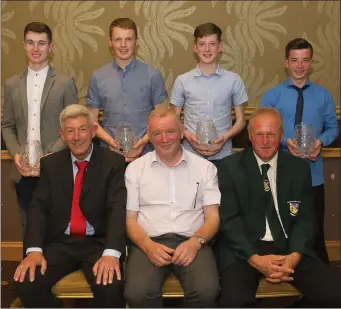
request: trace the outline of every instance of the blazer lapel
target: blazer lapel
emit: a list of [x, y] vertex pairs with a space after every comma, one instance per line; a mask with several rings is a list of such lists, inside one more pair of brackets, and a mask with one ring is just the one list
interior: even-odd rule
[[288, 195], [288, 190], [290, 190], [290, 183], [292, 175], [286, 171], [291, 170], [287, 168], [286, 167], [285, 158], [283, 158], [281, 151], [278, 152], [277, 171], [276, 179], [277, 185], [276, 183], [277, 189], [277, 199], [281, 220], [286, 231], [288, 230], [288, 207], [287, 203]]
[[50, 66], [48, 71], [46, 79], [43, 90], [40, 107], [40, 111], [42, 112], [48, 95], [50, 91], [53, 84], [54, 84], [55, 78], [56, 73], [54, 69]]
[[26, 123], [26, 127], [27, 129], [28, 119], [28, 109], [27, 90], [27, 76], [28, 70], [26, 69], [21, 77], [21, 79], [19, 83], [19, 87], [21, 96], [21, 102], [25, 119]]
[[[246, 178], [247, 190], [247, 198], [248, 202], [246, 212], [251, 213], [255, 216], [254, 223], [255, 226], [258, 226], [256, 230], [260, 231], [258, 236], [264, 236], [265, 232], [266, 205], [264, 203], [264, 187], [261, 173], [255, 156], [251, 147], [248, 147], [245, 154], [244, 165]], [[250, 208], [251, 206], [257, 208]]]
[[254, 190], [256, 192], [263, 192], [264, 190], [262, 177], [260, 172], [256, 158], [251, 147], [248, 147], [245, 153], [244, 165], [246, 170], [247, 180], [249, 184]]
[[69, 149], [65, 149], [64, 152], [64, 156], [65, 164], [61, 164], [59, 168], [60, 168], [60, 174], [62, 178], [61, 181], [63, 185], [66, 192], [66, 197], [71, 197], [71, 201], [72, 199], [74, 184], [73, 170], [71, 156]]
[[97, 148], [93, 145], [93, 150], [90, 161], [87, 168], [84, 178], [83, 183], [81, 194], [81, 199], [85, 197], [85, 196], [88, 192], [93, 182], [93, 179], [96, 179], [97, 175], [98, 175], [99, 167], [101, 163], [98, 157]]

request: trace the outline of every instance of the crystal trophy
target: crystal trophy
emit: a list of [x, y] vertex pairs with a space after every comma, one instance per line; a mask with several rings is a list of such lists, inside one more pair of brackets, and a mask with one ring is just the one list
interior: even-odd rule
[[39, 175], [40, 171], [40, 159], [43, 157], [43, 153], [40, 142], [39, 140], [27, 140], [23, 145], [21, 151], [21, 164], [25, 167], [31, 169], [32, 175]]
[[116, 139], [120, 146], [120, 151], [124, 152], [125, 153], [131, 151], [136, 141], [137, 140], [134, 132], [133, 127], [129, 126], [119, 126], [116, 133]]
[[206, 120], [202, 120], [198, 121], [196, 131], [196, 136], [199, 141], [201, 145], [207, 145], [212, 144], [212, 143], [217, 137], [217, 132], [213, 120], [208, 119]]
[[302, 155], [304, 158], [309, 157], [309, 154], [314, 150], [316, 139], [312, 125], [303, 123], [295, 125], [295, 135], [294, 139], [296, 143], [298, 150]]

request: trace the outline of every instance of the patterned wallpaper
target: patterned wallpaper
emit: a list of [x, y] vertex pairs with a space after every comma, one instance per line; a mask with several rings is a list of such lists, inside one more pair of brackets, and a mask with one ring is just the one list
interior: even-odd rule
[[23, 30], [26, 24], [32, 21], [41, 21], [47, 23], [53, 31], [54, 51], [51, 63], [59, 70], [69, 74], [75, 78], [79, 91], [79, 97], [82, 103], [85, 97], [90, 76], [93, 71], [112, 60], [112, 56], [108, 47], [108, 27], [112, 20], [119, 17], [130, 17], [137, 23], [139, 34], [139, 44], [137, 55], [139, 59], [160, 69], [165, 79], [167, 89], [170, 91], [177, 76], [195, 67], [196, 61], [192, 48], [194, 28], [199, 24], [210, 21], [215, 23], [223, 29], [224, 49], [219, 60], [222, 67], [238, 73], [246, 84], [249, 97], [249, 107], [257, 106], [264, 91], [286, 78], [284, 67], [284, 48], [288, 41], [296, 37], [303, 37], [309, 40], [314, 48], [314, 69], [311, 78], [331, 91], [338, 107], [340, 106], [340, 1], [301, 1], [1, 1], [1, 52], [1, 77], [2, 91], [5, 79], [23, 70], [26, 65], [23, 46]]

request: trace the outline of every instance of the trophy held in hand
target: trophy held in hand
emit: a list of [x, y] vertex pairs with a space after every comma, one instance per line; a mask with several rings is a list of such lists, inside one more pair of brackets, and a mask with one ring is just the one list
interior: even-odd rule
[[217, 132], [213, 120], [208, 119], [206, 120], [202, 120], [198, 121], [196, 131], [196, 136], [199, 141], [201, 145], [207, 145], [212, 144], [212, 143], [217, 137]]
[[309, 154], [313, 152], [315, 147], [316, 139], [313, 128], [310, 124], [300, 123], [302, 124], [297, 124], [295, 127], [295, 135], [294, 140], [297, 146], [298, 151], [303, 155], [301, 156], [305, 158], [309, 157]]
[[43, 156], [43, 153], [40, 142], [39, 140], [28, 140], [22, 145], [21, 154], [21, 165], [31, 170], [31, 174], [29, 175], [36, 177], [40, 175], [40, 160]]

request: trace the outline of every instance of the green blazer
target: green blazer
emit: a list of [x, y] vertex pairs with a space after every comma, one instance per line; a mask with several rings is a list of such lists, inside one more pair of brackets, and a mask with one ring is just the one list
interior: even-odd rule
[[[227, 157], [220, 161], [218, 167], [218, 177], [221, 194], [220, 217], [220, 227], [215, 246], [216, 257], [220, 271], [236, 261], [245, 261], [254, 254], [260, 253], [256, 246], [256, 241], [262, 238], [265, 233], [265, 227], [266, 207], [263, 202], [264, 194], [263, 183], [261, 175], [253, 150], [249, 147], [242, 151]], [[279, 151], [277, 166], [277, 197], [279, 210], [282, 223], [288, 237], [288, 243], [285, 253], [297, 252], [311, 256], [316, 257], [312, 249], [314, 238], [315, 221], [310, 170], [308, 164], [305, 160], [294, 157], [285, 152]]]

